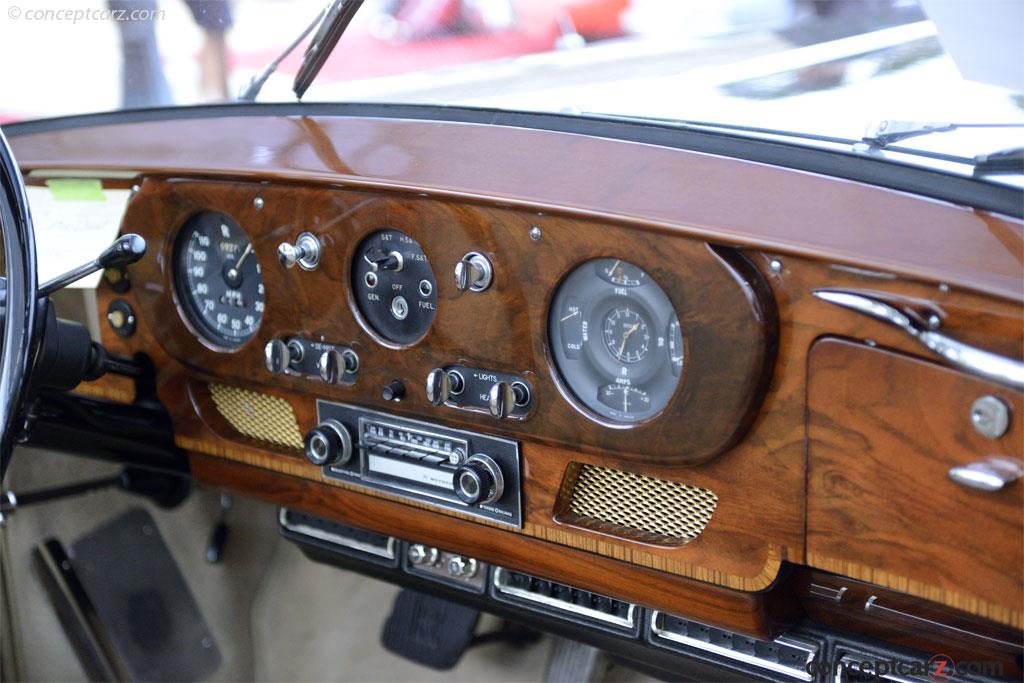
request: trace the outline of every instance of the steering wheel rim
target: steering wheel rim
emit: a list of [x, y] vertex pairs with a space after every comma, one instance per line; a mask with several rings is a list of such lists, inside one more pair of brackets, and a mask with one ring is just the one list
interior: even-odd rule
[[36, 322], [38, 303], [38, 283], [35, 239], [24, 181], [5, 136], [0, 129], [0, 220], [6, 265], [6, 297], [2, 345], [0, 353], [0, 426], [3, 430], [0, 440], [0, 483], [5, 478], [15, 442], [21, 426], [22, 403], [27, 389], [29, 372], [36, 345]]

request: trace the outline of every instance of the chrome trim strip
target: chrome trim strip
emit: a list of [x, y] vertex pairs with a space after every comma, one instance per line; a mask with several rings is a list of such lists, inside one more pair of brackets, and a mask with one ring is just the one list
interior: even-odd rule
[[707, 642], [681, 635], [661, 628], [659, 619], [664, 614], [659, 611], [653, 611], [651, 618], [651, 631], [654, 637], [671, 641], [760, 668], [787, 675], [806, 681], [812, 681], [814, 676], [806, 672], [806, 665], [814, 661], [818, 653], [817, 645], [789, 636], [781, 636], [775, 639], [776, 643], [804, 651], [807, 655], [805, 662], [805, 668], [793, 668], [778, 663], [765, 660], [749, 654], [735, 651]]
[[637, 605], [629, 603], [629, 609], [626, 617], [619, 617], [578, 605], [569, 603], [508, 585], [506, 579], [506, 569], [499, 567], [495, 567], [493, 574], [492, 582], [497, 592], [517, 597], [547, 606], [627, 628], [635, 627], [636, 619]]
[[309, 525], [289, 523], [287, 519], [288, 510], [280, 507], [279, 518], [279, 523], [286, 529], [295, 533], [338, 545], [354, 550], [390, 560], [394, 560], [397, 556], [396, 550], [397, 538], [389, 536], [386, 546], [382, 547], [373, 545], [335, 534], [330, 533]]
[[814, 296], [831, 303], [863, 314], [899, 328], [937, 355], [956, 367], [976, 376], [994, 381], [1014, 389], [1024, 389], [1024, 363], [962, 343], [944, 334], [924, 328], [903, 312], [889, 304], [861, 295], [839, 290], [822, 290], [813, 291]]

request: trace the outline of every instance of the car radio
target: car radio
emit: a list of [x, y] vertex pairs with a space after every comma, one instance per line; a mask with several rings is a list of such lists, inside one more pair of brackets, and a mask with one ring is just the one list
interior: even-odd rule
[[323, 468], [323, 476], [517, 528], [522, 526], [519, 443], [507, 439], [449, 428], [347, 405], [317, 400], [318, 426], [309, 431], [305, 438], [306, 458]]

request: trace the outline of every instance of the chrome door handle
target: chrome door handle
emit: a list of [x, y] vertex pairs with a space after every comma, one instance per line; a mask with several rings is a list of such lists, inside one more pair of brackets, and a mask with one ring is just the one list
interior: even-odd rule
[[949, 478], [960, 485], [979, 490], [989, 492], [998, 491], [1024, 475], [1024, 463], [1015, 459], [997, 456], [992, 456], [969, 464], [965, 466], [956, 466], [949, 470]]
[[899, 328], [937, 355], [953, 365], [973, 375], [991, 380], [1014, 389], [1024, 389], [1024, 363], [965, 344], [937, 331], [927, 329], [901, 310], [884, 302], [865, 296], [839, 290], [823, 290], [814, 290], [814, 296], [839, 306], [853, 310]]

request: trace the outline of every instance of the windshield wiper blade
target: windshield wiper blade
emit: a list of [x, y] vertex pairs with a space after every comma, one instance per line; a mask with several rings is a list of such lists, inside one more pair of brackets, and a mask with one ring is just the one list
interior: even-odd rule
[[986, 154], [974, 156], [974, 166], [973, 175], [976, 177], [1005, 174], [1024, 175], [1024, 147], [1017, 147]]
[[880, 120], [869, 125], [861, 140], [875, 148], [883, 148], [892, 143], [911, 138], [943, 132], [947, 132], [963, 128], [1017, 128], [1024, 127], [1024, 123], [968, 123], [901, 121], [897, 120]]
[[305, 53], [302, 64], [293, 82], [293, 91], [298, 99], [301, 99], [318, 74], [340, 38], [347, 28], [353, 17], [363, 3], [363, 0], [333, 0], [326, 12], [324, 20]]
[[258, 74], [254, 76], [244, 90], [239, 95], [238, 100], [251, 102], [255, 100], [262, 87], [279, 66], [295, 49], [320, 23], [326, 12], [326, 7], [318, 13], [314, 19], [292, 43], [276, 58], [272, 61]]

